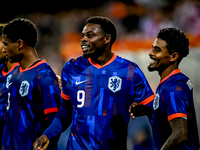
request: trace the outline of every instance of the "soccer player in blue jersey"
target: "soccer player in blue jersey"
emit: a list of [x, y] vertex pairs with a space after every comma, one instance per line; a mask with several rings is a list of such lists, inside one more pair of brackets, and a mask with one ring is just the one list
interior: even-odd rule
[[2, 145], [2, 138], [4, 127], [5, 122], [6, 110], [8, 95], [8, 87], [11, 76], [13, 69], [19, 64], [17, 63], [11, 63], [9, 62], [7, 57], [5, 53], [3, 53], [3, 45], [4, 47], [2, 40], [2, 31], [6, 24], [0, 24], [0, 148]]
[[130, 115], [128, 110], [131, 103], [135, 101], [145, 105], [151, 105], [154, 95], [143, 73], [136, 64], [118, 56], [111, 51], [112, 44], [116, 41], [117, 32], [115, 26], [110, 19], [100, 16], [94, 16], [87, 20], [82, 32], [81, 44], [83, 55], [76, 59], [72, 59], [64, 65], [61, 78], [62, 82], [62, 90], [61, 94], [62, 98], [62, 107], [56, 116], [53, 122], [43, 135], [36, 140], [34, 144], [34, 149], [45, 149], [51, 141], [51, 138], [62, 132], [71, 124], [71, 132], [67, 144], [67, 149], [72, 150], [94, 149], [97, 150], [122, 149], [127, 149], [126, 143], [127, 135], [127, 126], [129, 121]]
[[[8, 57], [10, 63], [18, 62], [19, 66], [15, 68], [12, 74], [8, 87], [9, 88], [8, 95], [8, 100], [5, 124], [3, 137], [2, 144], [2, 150], [33, 150], [32, 144], [44, 131], [48, 127], [52, 121], [56, 113], [58, 112], [60, 103], [61, 93], [56, 75], [47, 63], [46, 60], [40, 60], [37, 54], [35, 47], [37, 43], [38, 35], [37, 29], [34, 24], [30, 20], [18, 18], [11, 21], [4, 27], [3, 31], [2, 38], [4, 45], [3, 51]], [[58, 137], [56, 137], [56, 142], [51, 143], [53, 148], [57, 147], [57, 141]]]
[[[148, 67], [149, 71], [158, 71], [161, 78], [160, 82], [157, 88], [155, 97], [153, 103], [152, 127], [155, 149], [168, 150], [199, 150], [199, 139], [198, 134], [196, 117], [193, 100], [193, 88], [189, 78], [180, 71], [179, 66], [181, 60], [189, 54], [189, 40], [182, 31], [176, 28], [164, 28], [159, 31], [157, 37], [154, 42], [152, 46], [152, 50], [150, 51], [149, 55], [152, 60]], [[151, 114], [150, 111], [146, 111], [147, 106], [142, 106], [141, 104], [133, 103], [130, 108], [132, 118], [140, 115], [138, 111], [142, 109], [141, 113], [145, 114], [149, 113], [148, 116]]]

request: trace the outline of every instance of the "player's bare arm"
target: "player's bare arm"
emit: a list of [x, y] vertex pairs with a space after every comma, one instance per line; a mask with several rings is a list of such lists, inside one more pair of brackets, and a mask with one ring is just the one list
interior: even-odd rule
[[151, 118], [152, 114], [152, 108], [148, 106], [137, 103], [136, 104], [135, 102], [131, 104], [129, 108], [129, 112], [132, 119], [135, 119], [135, 117], [146, 115]]
[[33, 144], [33, 150], [46, 150], [49, 144], [49, 140], [47, 136], [45, 135], [43, 135], [39, 137]]
[[183, 118], [176, 118], [178, 119], [174, 119], [170, 121], [170, 125], [172, 129], [172, 133], [170, 137], [167, 140], [161, 149], [162, 150], [174, 150], [178, 149], [179, 146], [184, 143], [187, 139], [187, 133], [188, 135], [187, 128], [187, 120]]

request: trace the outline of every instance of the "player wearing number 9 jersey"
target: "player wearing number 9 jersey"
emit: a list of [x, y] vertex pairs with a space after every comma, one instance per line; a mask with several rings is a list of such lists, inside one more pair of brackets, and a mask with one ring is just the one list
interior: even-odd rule
[[63, 89], [62, 93], [63, 103], [70, 103], [67, 101], [71, 101], [73, 106], [73, 116], [71, 128], [71, 132], [68, 143], [68, 148], [71, 149], [106, 149], [119, 148], [124, 149], [126, 148], [127, 128], [129, 117], [128, 108], [133, 101], [135, 101], [146, 105], [150, 105], [154, 96], [143, 74], [137, 65], [120, 57], [113, 53], [113, 57], [108, 63], [103, 66], [100, 66], [94, 63], [90, 58], [88, 59], [81, 57], [75, 60], [71, 60], [64, 66], [62, 75]]
[[[115, 53], [111, 52], [111, 46], [116, 38], [116, 30], [113, 24], [108, 18], [96, 16], [89, 18], [82, 32], [81, 47], [82, 45], [83, 56], [69, 61], [64, 65], [62, 72], [62, 108], [57, 114], [53, 122], [40, 138], [34, 143], [34, 148], [38, 149], [41, 147], [45, 148], [48, 143], [47, 141], [67, 128], [71, 123], [71, 131], [67, 145], [67, 149], [72, 150], [94, 149], [97, 150], [122, 149], [127, 149], [126, 143], [127, 135], [127, 127], [130, 116], [128, 110], [131, 103], [135, 101], [142, 104], [152, 106], [154, 95], [143, 73], [136, 64], [118, 56]], [[41, 146], [43, 142], [45, 146]]]

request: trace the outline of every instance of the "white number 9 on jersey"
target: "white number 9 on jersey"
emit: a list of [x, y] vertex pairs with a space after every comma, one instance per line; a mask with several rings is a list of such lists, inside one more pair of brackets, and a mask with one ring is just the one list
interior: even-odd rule
[[78, 104], [77, 107], [80, 108], [84, 106], [85, 96], [85, 91], [81, 90], [80, 89], [77, 93], [77, 101], [82, 103], [80, 104]]

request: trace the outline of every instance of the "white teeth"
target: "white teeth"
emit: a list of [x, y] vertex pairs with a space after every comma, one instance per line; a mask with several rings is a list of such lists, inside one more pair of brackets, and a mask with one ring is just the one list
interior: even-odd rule
[[151, 64], [155, 63], [155, 60], [151, 60], [150, 63]]
[[87, 48], [87, 46], [82, 46], [82, 49]]

